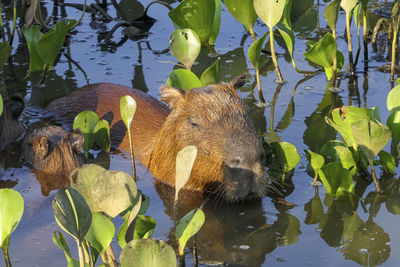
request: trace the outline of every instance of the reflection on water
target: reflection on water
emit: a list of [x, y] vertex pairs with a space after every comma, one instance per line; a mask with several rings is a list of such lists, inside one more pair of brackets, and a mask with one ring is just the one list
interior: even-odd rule
[[[358, 178], [355, 186], [356, 196], [350, 201], [338, 201], [326, 196], [322, 187], [317, 192], [308, 184], [312, 181], [305, 171], [306, 160], [303, 154], [299, 165], [281, 184], [282, 172], [270, 169], [269, 173], [275, 189], [260, 201], [230, 205], [210, 200], [205, 206], [206, 222], [196, 240], [201, 263], [240, 266], [306, 266], [311, 264], [333, 266], [371, 266], [382, 265], [393, 266], [400, 261], [400, 255], [390, 252], [399, 250], [400, 238], [397, 221], [400, 213], [400, 185], [398, 177], [380, 176], [384, 194], [375, 193], [365, 177]], [[15, 41], [10, 62], [0, 74], [0, 93], [5, 95], [17, 92], [24, 96], [27, 106], [23, 116], [24, 124], [47, 116], [45, 108], [53, 100], [69, 94], [87, 83], [110, 82], [132, 86], [157, 97], [159, 85], [164, 85], [170, 71], [177, 67], [170, 63], [175, 61], [168, 49], [168, 40], [173, 28], [164, 6], [153, 5], [149, 10], [148, 16], [156, 20], [141, 25], [144, 8], [151, 0], [122, 1], [114, 1], [105, 8], [110, 16], [119, 20], [111, 21], [106, 16], [88, 11], [83, 22], [68, 39], [52, 70], [47, 73], [44, 83], [40, 85], [41, 74], [26, 78], [29, 56], [24, 43]], [[324, 122], [331, 110], [344, 104], [368, 107], [379, 106], [383, 122], [387, 117], [386, 96], [390, 87], [389, 76], [374, 69], [385, 63], [390, 53], [385, 32], [379, 35], [376, 43], [369, 46], [368, 61], [358, 60], [355, 78], [342, 75], [336, 86], [343, 92], [332, 92], [322, 71], [306, 77], [294, 71], [282, 40], [277, 38], [279, 62], [287, 83], [280, 85], [274, 83], [275, 76], [272, 62], [267, 55], [263, 55], [260, 69], [264, 96], [270, 106], [259, 106], [254, 71], [246, 58], [251, 41], [240, 26], [225, 9], [222, 15], [221, 32], [216, 44], [217, 55], [209, 55], [208, 48], [203, 48], [192, 70], [199, 75], [219, 57], [219, 75], [221, 81], [227, 81], [243, 73], [249, 72], [248, 82], [239, 92], [248, 106], [258, 132], [269, 142], [281, 140], [294, 144], [301, 155], [304, 148], [318, 153], [324, 143], [337, 137], [335, 131]], [[10, 251], [15, 266], [59, 266], [64, 263], [64, 255], [51, 241], [52, 232], [59, 229], [55, 222], [51, 207], [51, 201], [57, 188], [66, 185], [66, 180], [42, 175], [29, 170], [22, 161], [19, 146], [15, 145], [0, 153], [0, 188], [14, 188], [24, 195], [26, 206], [21, 223], [12, 237]], [[303, 57], [306, 39], [317, 40], [326, 29], [322, 15], [327, 1], [293, 1], [292, 24], [297, 36], [294, 54], [298, 67], [303, 70], [316, 70]], [[152, 199], [148, 214], [156, 218], [158, 224], [154, 236], [175, 244], [171, 204], [173, 192], [158, 185], [153, 186], [152, 177], [142, 168], [140, 173], [139, 188]], [[82, 2], [63, 3], [41, 1], [41, 13], [50, 22], [65, 18], [77, 18], [81, 15]], [[88, 160], [109, 168], [129, 171], [130, 163], [125, 154], [114, 151], [111, 156], [100, 152]], [[203, 198], [190, 193], [182, 197], [180, 211], [181, 215], [202, 203]], [[12, 1], [2, 1], [2, 12], [5, 28], [10, 28], [12, 17]], [[343, 38], [344, 33], [343, 13], [338, 23], [338, 48], [347, 55], [347, 45]], [[277, 196], [298, 205], [288, 206], [270, 201]], [[266, 32], [266, 27], [258, 23], [255, 29], [259, 36]], [[396, 151], [394, 144], [385, 151]], [[371, 23], [376, 22], [376, 16], [371, 16]], [[186, 262], [192, 259], [189, 251]], [[117, 25], [124, 20], [127, 24]], [[167, 3], [178, 4], [172, 0]]]

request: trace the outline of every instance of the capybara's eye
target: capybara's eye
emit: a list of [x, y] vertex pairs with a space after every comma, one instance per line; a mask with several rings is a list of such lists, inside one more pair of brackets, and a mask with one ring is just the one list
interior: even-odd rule
[[200, 127], [200, 124], [192, 118], [188, 118], [190, 119], [188, 120], [190, 125], [193, 127], [198, 128]]

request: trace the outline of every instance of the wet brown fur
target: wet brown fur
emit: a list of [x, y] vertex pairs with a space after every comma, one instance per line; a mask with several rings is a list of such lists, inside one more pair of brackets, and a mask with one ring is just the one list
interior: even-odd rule
[[17, 139], [24, 132], [24, 128], [20, 121], [19, 122], [19, 117], [22, 112], [24, 105], [22, 98], [18, 96], [14, 96], [9, 99], [7, 98], [3, 99], [4, 103], [3, 104], [3, 111], [0, 117], [0, 151], [6, 148], [6, 146]]

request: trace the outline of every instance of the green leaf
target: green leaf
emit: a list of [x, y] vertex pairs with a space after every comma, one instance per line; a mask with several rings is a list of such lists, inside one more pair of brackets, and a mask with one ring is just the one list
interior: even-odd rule
[[59, 51], [63, 45], [67, 34], [72, 27], [76, 24], [76, 20], [71, 19], [73, 20], [69, 20], [67, 24], [62, 21], [56, 23], [55, 28], [43, 34], [37, 44], [37, 50], [40, 57], [50, 70], [54, 62]]
[[43, 35], [40, 31], [40, 27], [37, 25], [32, 25], [27, 29], [23, 27], [21, 29], [27, 43], [29, 53], [30, 57], [29, 66], [29, 71], [31, 72], [40, 71], [44, 69], [45, 62], [44, 64], [44, 62], [41, 58], [38, 51], [38, 43], [41, 38]]
[[272, 33], [272, 28], [280, 21], [283, 14], [284, 8], [285, 8], [286, 0], [278, 0], [280, 1], [272, 0], [254, 0], [254, 2], [253, 2], [256, 13], [264, 22], [269, 28]]
[[178, 29], [173, 32], [170, 37], [170, 50], [173, 55], [183, 64], [184, 64], [186, 68], [190, 70], [190, 69], [198, 56], [200, 52], [201, 47], [201, 43], [199, 38], [195, 31], [188, 29]]
[[108, 121], [102, 119], [97, 123], [93, 131], [94, 133], [94, 141], [103, 149], [107, 152], [110, 152], [111, 145], [110, 134], [110, 130]]
[[168, 15], [176, 25], [180, 28], [189, 28], [195, 31], [203, 44], [208, 43], [213, 31], [216, 9], [216, 4], [215, 0], [183, 0], [176, 8], [170, 11]]
[[309, 150], [307, 150], [306, 153], [307, 153], [307, 157], [311, 164], [312, 168], [316, 171], [322, 167], [324, 165], [325, 161], [324, 157], [317, 153], [313, 152]]
[[389, 153], [385, 151], [380, 151], [378, 154], [382, 165], [386, 172], [392, 175], [395, 175], [395, 160], [393, 156]]
[[58, 191], [52, 203], [53, 211], [57, 222], [61, 228], [72, 236], [76, 238], [82, 242], [85, 236], [91, 225], [92, 217], [90, 209], [84, 198], [77, 191], [72, 188], [68, 188], [64, 189], [62, 188], [58, 190]]
[[[0, 42], [0, 70], [1, 70], [3, 66], [7, 61], [11, 52], [12, 48], [9, 44], [8, 42]], [[1, 115], [1, 111], [0, 113]]]
[[[344, 55], [339, 51], [337, 51], [337, 73], [341, 70], [344, 64]], [[330, 67], [324, 67], [325, 72], [328, 80], [330, 80], [332, 78], [333, 74], [333, 69]]]
[[204, 71], [201, 76], [200, 80], [202, 84], [202, 86], [206, 86], [211, 84], [215, 84], [218, 83], [219, 74], [218, 69], [218, 65], [220, 58], [218, 58], [215, 62]]
[[79, 191], [85, 198], [90, 208], [94, 212], [103, 212], [113, 219], [115, 217], [133, 204], [137, 194], [137, 188], [133, 177], [126, 173], [120, 171], [106, 170], [99, 166], [94, 164], [86, 164], [71, 174], [71, 177], [77, 176], [76, 182], [71, 178], [71, 187]]
[[318, 169], [318, 173], [323, 184], [327, 194], [331, 195], [337, 198], [344, 197], [349, 195], [354, 194], [354, 186], [352, 176], [350, 172], [346, 169], [342, 167], [341, 163], [328, 163], [319, 170]]
[[24, 201], [20, 193], [14, 190], [10, 189], [0, 189], [0, 247], [4, 249], [8, 249], [10, 238], [11, 235], [18, 225], [21, 219], [24, 209]]
[[253, 0], [224, 0], [225, 4], [228, 10], [232, 15], [235, 19], [237, 19], [240, 23], [244, 25], [245, 29], [248, 31], [253, 28], [254, 25], [258, 17], [254, 9], [253, 2]]
[[371, 121], [367, 119], [362, 119], [364, 120], [357, 121], [351, 124], [353, 134], [358, 145], [369, 160], [373, 160], [373, 159], [386, 145], [390, 141], [391, 133], [388, 127]]
[[325, 9], [324, 14], [327, 24], [331, 29], [332, 31], [336, 31], [336, 25], [339, 13], [340, 8], [340, 4], [341, 0], [334, 0], [330, 2]]
[[120, 102], [120, 109], [121, 117], [127, 129], [130, 131], [131, 125], [131, 123], [135, 114], [137, 106], [137, 104], [134, 98], [128, 95], [121, 97]]
[[149, 216], [139, 215], [136, 217], [133, 240], [134, 239], [144, 239], [151, 238], [152, 235], [154, 231], [156, 225], [156, 221], [153, 217]]
[[62, 233], [58, 231], [54, 231], [52, 241], [53, 239], [53, 243], [57, 245], [61, 250], [63, 250], [68, 262], [72, 259], [70, 250], [68, 245]]
[[128, 221], [125, 221], [121, 226], [117, 234], [117, 238], [119, 246], [123, 249], [126, 245], [127, 244], [125, 238], [126, 233], [129, 226]]
[[3, 109], [3, 100], [1, 94], [0, 96], [0, 117], [2, 115]]
[[85, 238], [90, 244], [93, 247], [101, 254], [105, 253], [113, 238], [115, 234], [115, 229], [114, 225], [111, 220], [100, 212], [92, 212], [92, 223], [87, 233]]
[[177, 263], [174, 249], [162, 240], [142, 239], [138, 239], [130, 242], [124, 247], [120, 255], [121, 267], [157, 267], [161, 266], [170, 267], [176, 267]]
[[178, 152], [176, 159], [176, 167], [175, 190], [175, 201], [179, 200], [178, 199], [179, 192], [184, 186], [187, 182], [190, 176], [192, 169], [193, 165], [197, 155], [197, 151], [198, 151], [196, 146], [187, 146]]
[[399, 110], [392, 112], [388, 119], [387, 120], [387, 124], [390, 129], [391, 130], [393, 139], [395, 143], [399, 143], [400, 141], [400, 108]]
[[389, 93], [387, 99], [387, 105], [389, 112], [392, 112], [394, 110], [400, 109], [400, 85], [398, 85], [392, 89]]
[[266, 38], [267, 34], [265, 34], [265, 35], [254, 42], [250, 47], [248, 51], [248, 56], [249, 60], [253, 66], [257, 69], [260, 67], [260, 56], [262, 48]]
[[200, 209], [194, 209], [185, 215], [179, 222], [176, 226], [176, 234], [178, 238], [179, 246], [179, 254], [182, 255], [184, 254], [184, 249], [188, 240], [198, 232], [201, 228], [205, 221], [205, 217], [204, 212]]
[[337, 56], [337, 46], [335, 38], [330, 33], [326, 33], [322, 39], [314, 45], [307, 51], [304, 54], [305, 57], [312, 62], [316, 64], [327, 68], [331, 68], [333, 63], [334, 58]]
[[94, 134], [94, 130], [96, 126], [99, 121], [99, 117], [96, 113], [92, 111], [86, 110], [87, 111], [83, 111], [76, 116], [73, 123], [73, 129], [80, 129], [81, 132], [84, 137], [84, 142], [83, 147], [85, 155], [87, 158], [88, 152], [93, 146]]
[[168, 78], [166, 85], [170, 86], [184, 90], [189, 90], [193, 88], [198, 88], [202, 86], [202, 84], [198, 77], [192, 72], [188, 70], [184, 69], [176, 69], [171, 72]]
[[341, 6], [346, 13], [347, 13], [351, 12], [356, 5], [358, 1], [359, 0], [341, 0], [340, 6]]
[[300, 159], [300, 155], [299, 155], [295, 146], [287, 142], [272, 142], [271, 145], [274, 151], [274, 153], [281, 167], [281, 168], [284, 172], [288, 172], [294, 168], [298, 163]]

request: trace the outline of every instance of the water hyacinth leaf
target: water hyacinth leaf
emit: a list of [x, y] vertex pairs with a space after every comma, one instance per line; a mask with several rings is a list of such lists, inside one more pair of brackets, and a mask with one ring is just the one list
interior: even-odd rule
[[179, 200], [178, 199], [179, 191], [184, 187], [188, 180], [190, 176], [194, 162], [196, 158], [197, 154], [197, 147], [195, 146], [187, 146], [178, 152], [176, 159], [176, 166], [175, 189], [175, 201]]
[[44, 62], [41, 58], [38, 51], [38, 43], [40, 39], [43, 35], [40, 31], [40, 27], [37, 25], [32, 25], [28, 28], [21, 27], [23, 28], [21, 29], [27, 43], [30, 58], [29, 63], [29, 71], [31, 72], [40, 71], [44, 69], [45, 62], [44, 64]]
[[362, 119], [364, 120], [356, 121], [351, 124], [353, 134], [357, 143], [360, 147], [363, 152], [369, 160], [373, 160], [373, 159], [386, 145], [389, 141], [391, 136], [391, 132], [389, 128], [379, 123], [379, 124], [371, 121], [367, 119]]
[[324, 157], [317, 153], [313, 152], [309, 150], [307, 150], [306, 153], [307, 153], [307, 157], [310, 162], [311, 165], [314, 170], [316, 170], [320, 169], [324, 165], [325, 161]]
[[152, 235], [154, 231], [156, 225], [156, 221], [153, 217], [149, 216], [139, 215], [136, 218], [134, 232], [133, 239], [144, 239], [151, 238]]
[[252, 29], [258, 17], [254, 9], [253, 2], [253, 0], [224, 0], [225, 4], [228, 10], [236, 20], [237, 20], [242, 24], [243, 24], [246, 30], [249, 31]]
[[387, 124], [390, 129], [392, 133], [393, 141], [394, 139], [395, 143], [399, 143], [400, 141], [400, 110], [396, 110], [398, 111], [392, 112], [387, 121]]
[[120, 255], [121, 267], [140, 267], [144, 266], [149, 267], [157, 267], [161, 266], [170, 267], [176, 267], [177, 262], [174, 249], [162, 240], [144, 239], [138, 239], [130, 242], [124, 247]]
[[54, 231], [52, 241], [53, 239], [53, 243], [57, 245], [64, 253], [66, 257], [68, 262], [72, 259], [70, 250], [68, 245], [62, 233], [58, 231]]
[[221, 13], [222, 9], [221, 5], [221, 0], [214, 0], [215, 2], [215, 11], [214, 16], [211, 33], [209, 38], [208, 42], [210, 45], [214, 45], [218, 36], [220, 30], [221, 18]]
[[50, 70], [54, 62], [59, 51], [64, 44], [65, 38], [70, 29], [76, 24], [76, 20], [71, 19], [66, 23], [62, 21], [56, 23], [55, 28], [47, 32], [42, 36], [38, 42], [37, 47], [38, 53], [40, 57]]
[[[8, 42], [0, 42], [0, 68], [1, 70], [3, 66], [7, 61], [8, 59], [12, 49]], [[1, 115], [1, 111], [0, 113]]]
[[324, 67], [331, 68], [333, 61], [337, 54], [337, 48], [336, 39], [330, 33], [326, 33], [322, 39], [314, 45], [307, 51], [303, 54], [307, 59], [316, 64]]
[[10, 235], [11, 235], [18, 225], [21, 219], [24, 209], [24, 201], [20, 193], [12, 189], [0, 189], [0, 247], [4, 249], [8, 249], [10, 239]]
[[103, 149], [107, 152], [110, 152], [111, 145], [110, 134], [109, 122], [103, 119], [97, 123], [93, 131], [94, 133], [94, 141]]
[[114, 225], [110, 219], [102, 213], [98, 212], [92, 212], [92, 223], [86, 235], [85, 239], [89, 242], [91, 246], [97, 250], [100, 254], [104, 254], [111, 242], [115, 234], [115, 229]]
[[389, 111], [390, 112], [391, 112], [396, 109], [396, 110], [400, 108], [400, 85], [399, 85], [395, 87], [389, 92], [387, 99], [387, 107]]
[[189, 28], [195, 31], [203, 44], [208, 43], [213, 30], [216, 8], [215, 0], [184, 0], [175, 8], [169, 12], [169, 16], [175, 24], [181, 28]]
[[184, 254], [184, 249], [188, 240], [196, 234], [200, 229], [204, 223], [205, 221], [205, 217], [204, 212], [200, 209], [194, 209], [185, 215], [179, 222], [176, 226], [176, 234], [178, 238], [179, 246], [179, 254], [182, 255]]
[[99, 121], [99, 117], [98, 116], [95, 112], [86, 110], [78, 114], [75, 118], [73, 124], [73, 128], [74, 130], [79, 129], [84, 137], [84, 142], [83, 147], [85, 155], [86, 156], [88, 155], [88, 151], [93, 147], [94, 135], [94, 130], [96, 126]]
[[354, 186], [352, 177], [351, 173], [347, 169], [343, 168], [340, 163], [328, 163], [319, 170], [318, 171], [321, 180], [324, 186], [326, 193], [334, 197], [338, 198], [350, 195], [354, 193]]
[[103, 212], [110, 217], [113, 218], [128, 208], [134, 203], [137, 193], [137, 187], [135, 182], [131, 175], [120, 171], [106, 170], [99, 166], [94, 164], [85, 164], [70, 175], [74, 179], [70, 179], [71, 187], [79, 191], [83, 195], [84, 195], [87, 202], [93, 212]]
[[340, 8], [340, 4], [341, 0], [334, 0], [330, 2], [325, 9], [324, 14], [327, 24], [331, 29], [334, 33], [336, 30], [336, 25], [339, 13]]
[[200, 78], [200, 80], [202, 84], [202, 86], [206, 86], [211, 84], [215, 84], [218, 83], [219, 72], [218, 69], [220, 57], [216, 61], [203, 72]]
[[184, 69], [176, 69], [171, 72], [166, 83], [167, 86], [171, 86], [185, 91], [189, 90], [193, 88], [197, 88], [202, 86], [202, 84], [198, 77], [192, 72], [188, 70]]
[[2, 115], [3, 109], [3, 100], [1, 94], [0, 96], [0, 117]]
[[199, 38], [195, 31], [188, 29], [177, 29], [171, 34], [170, 39], [170, 51], [186, 68], [190, 70], [190, 69], [198, 56], [200, 52], [201, 47], [201, 43]]
[[[336, 56], [337, 62], [337, 72], [339, 72], [342, 68], [344, 64], [344, 55], [339, 51], [337, 51], [337, 58]], [[324, 67], [325, 72], [328, 80], [330, 80], [333, 76], [333, 69], [330, 67]]]
[[128, 95], [121, 97], [120, 104], [120, 109], [121, 117], [127, 129], [130, 129], [133, 118], [136, 111], [137, 106], [136, 102], [134, 98]]
[[249, 60], [254, 67], [258, 69], [260, 66], [260, 59], [261, 51], [263, 47], [267, 33], [266, 34], [254, 42], [250, 47], [248, 51], [248, 56]]
[[283, 14], [284, 8], [285, 8], [286, 0], [278, 0], [280, 1], [272, 0], [254, 0], [254, 2], [253, 2], [256, 13], [261, 19], [270, 29], [272, 32], [272, 28], [280, 21]]
[[77, 191], [72, 188], [68, 188], [64, 189], [62, 188], [58, 190], [58, 191], [52, 203], [53, 211], [57, 222], [61, 228], [72, 236], [76, 238], [82, 242], [91, 225], [92, 219], [91, 211], [88, 205], [83, 197]]
[[340, 6], [341, 6], [346, 13], [350, 13], [356, 5], [358, 1], [359, 0], [341, 0]]
[[288, 172], [294, 168], [298, 163], [300, 159], [300, 155], [299, 155], [295, 146], [287, 142], [272, 142], [271, 145], [274, 151], [274, 153], [281, 167], [281, 168], [284, 172]]
[[353, 156], [353, 154], [347, 146], [335, 146], [334, 148], [339, 158], [341, 163], [344, 168], [350, 170], [352, 175], [353, 175], [357, 174], [355, 173], [357, 169], [356, 168], [357, 163]]
[[380, 151], [378, 154], [380, 161], [382, 165], [386, 172], [392, 175], [395, 175], [395, 160], [393, 156], [389, 153], [385, 151]]

